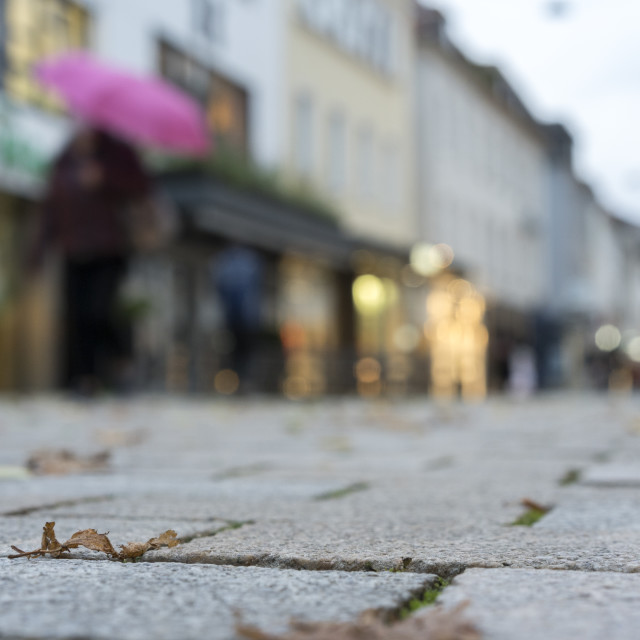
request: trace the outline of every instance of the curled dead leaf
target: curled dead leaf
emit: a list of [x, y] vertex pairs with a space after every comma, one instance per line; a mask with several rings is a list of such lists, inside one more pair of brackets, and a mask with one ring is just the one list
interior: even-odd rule
[[43, 531], [41, 543], [41, 548], [50, 551], [56, 551], [62, 548], [59, 542], [56, 537], [54, 528], [55, 526], [55, 522], [46, 522], [43, 528]]
[[179, 542], [177, 538], [177, 533], [173, 530], [168, 530], [164, 532], [164, 533], [157, 537], [150, 539], [148, 543], [151, 549], [158, 549], [162, 547], [172, 547], [177, 546]]
[[150, 548], [148, 542], [133, 542], [125, 545], [121, 545], [121, 549], [120, 554], [121, 559], [134, 559], [143, 555]]
[[110, 451], [105, 451], [89, 456], [80, 456], [66, 449], [58, 450], [45, 450], [39, 451], [30, 456], [26, 463], [27, 469], [37, 475], [63, 475], [75, 473], [104, 470], [107, 466], [110, 455]]
[[55, 522], [47, 522], [43, 528], [43, 534], [40, 548], [32, 551], [24, 551], [14, 545], [10, 546], [16, 553], [7, 557], [13, 559], [25, 557], [32, 558], [49, 554], [53, 557], [59, 557], [63, 553], [82, 546], [90, 550], [104, 553], [113, 559], [122, 560], [133, 559], [139, 557], [149, 550], [154, 550], [163, 547], [173, 547], [179, 543], [176, 532], [172, 530], [167, 530], [159, 536], [152, 538], [145, 542], [133, 542], [126, 545], [121, 545], [121, 552], [116, 551], [106, 533], [99, 533], [94, 529], [88, 529], [76, 532], [68, 540], [61, 544], [57, 539], [54, 530]]
[[523, 498], [521, 501], [522, 506], [528, 509], [532, 509], [544, 513], [548, 513], [552, 507], [548, 505], [543, 505], [531, 499], [527, 498]]
[[77, 548], [81, 546], [93, 551], [103, 552], [112, 557], [116, 558], [120, 555], [113, 547], [107, 535], [98, 533], [95, 529], [87, 529], [75, 533], [62, 545], [68, 549]]
[[179, 543], [175, 530], [167, 530], [162, 534], [143, 543], [129, 543], [126, 545], [121, 545], [121, 549], [120, 553], [121, 559], [133, 559], [142, 555], [149, 550], [156, 550], [162, 547], [174, 547]]
[[32, 558], [47, 554], [58, 557], [69, 549], [60, 544], [56, 537], [54, 528], [56, 522], [47, 522], [44, 526], [41, 541], [41, 545], [40, 549], [26, 552], [13, 545], [11, 547], [18, 554], [7, 556], [11, 559], [22, 557]]

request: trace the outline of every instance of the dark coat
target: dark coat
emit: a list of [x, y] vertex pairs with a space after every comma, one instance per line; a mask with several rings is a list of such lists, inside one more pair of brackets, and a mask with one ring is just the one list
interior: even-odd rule
[[[98, 132], [94, 151], [88, 156], [77, 156], [69, 145], [53, 164], [43, 204], [44, 219], [36, 253], [42, 253], [47, 245], [56, 245], [67, 259], [88, 260], [108, 257], [125, 256], [129, 250], [129, 241], [127, 229], [127, 205], [148, 195], [150, 188], [150, 180], [135, 152], [130, 146], [103, 132]], [[98, 186], [91, 188], [83, 185], [79, 177], [84, 163], [96, 163], [102, 171], [103, 179]]]

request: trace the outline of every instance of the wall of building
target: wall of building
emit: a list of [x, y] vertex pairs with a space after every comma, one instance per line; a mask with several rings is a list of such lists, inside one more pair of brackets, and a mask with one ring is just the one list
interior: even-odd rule
[[85, 0], [94, 15], [93, 47], [101, 57], [135, 71], [146, 73], [159, 71], [158, 40], [163, 39], [192, 56], [205, 66], [212, 68], [246, 88], [250, 97], [249, 122], [251, 156], [259, 163], [271, 167], [277, 165], [281, 154], [281, 115], [283, 40], [283, 0], [262, 0], [258, 2], [230, 0], [156, 0], [152, 2], [132, 2], [128, 0]]
[[617, 322], [621, 319], [620, 314], [624, 304], [624, 255], [621, 249], [616, 232], [615, 223], [607, 213], [600, 207], [595, 204], [588, 211], [587, 221], [589, 242], [587, 247], [589, 269], [588, 278], [590, 295], [589, 306], [594, 323]]
[[545, 149], [543, 142], [529, 124], [521, 122], [493, 97], [490, 90], [469, 66], [437, 47], [424, 45], [419, 50], [416, 77], [418, 95], [417, 126], [421, 231], [424, 240], [449, 244], [455, 252], [457, 265], [464, 269], [490, 301], [503, 301], [521, 310], [540, 305], [544, 292], [545, 275], [542, 269], [546, 212], [544, 194]]
[[[599, 220], [602, 213], [595, 200], [592, 192], [577, 180], [571, 165], [570, 148], [564, 153], [558, 154], [551, 148], [547, 168], [548, 201], [547, 208], [547, 252], [545, 308], [556, 314], [580, 314], [584, 316], [590, 314], [592, 305], [596, 303], [589, 290], [589, 278], [590, 262], [597, 258], [590, 252], [590, 242], [602, 243], [607, 241], [590, 234], [589, 220], [592, 226], [606, 226], [605, 220]], [[601, 246], [598, 250], [606, 252], [606, 246]]]
[[407, 246], [415, 240], [412, 118], [413, 100], [412, 77], [412, 55], [413, 5], [409, 0], [367, 0], [370, 12], [349, 14], [349, 3], [337, 2], [326, 13], [320, 3], [303, 0], [285, 0], [288, 8], [285, 65], [285, 87], [281, 117], [283, 137], [285, 170], [290, 180], [308, 182], [314, 190], [332, 199], [344, 215], [344, 223], [356, 234], [388, 243]]

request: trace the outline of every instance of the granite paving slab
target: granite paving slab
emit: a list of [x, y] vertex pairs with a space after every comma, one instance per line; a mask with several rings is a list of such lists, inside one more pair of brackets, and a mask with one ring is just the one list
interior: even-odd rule
[[587, 572], [509, 569], [471, 569], [454, 579], [453, 583], [438, 598], [438, 604], [449, 609], [467, 600], [470, 604], [465, 614], [478, 625], [485, 640], [548, 640], [552, 639], [601, 640], [637, 640], [640, 627], [640, 575], [627, 575], [616, 573], [591, 573]]
[[573, 532], [562, 535], [555, 531], [526, 527], [503, 527], [482, 533], [462, 527], [441, 528], [437, 533], [426, 534], [423, 526], [401, 522], [362, 522], [358, 525], [338, 521], [316, 522], [307, 526], [297, 522], [258, 522], [242, 529], [226, 531], [212, 538], [201, 538], [175, 548], [148, 553], [145, 557], [149, 561], [172, 561], [314, 569], [359, 570], [390, 570], [407, 569], [411, 571], [436, 573], [444, 577], [458, 572], [465, 567], [500, 567], [507, 566], [571, 570], [636, 572], [640, 567], [640, 543], [637, 532]]
[[636, 459], [635, 463], [628, 462], [624, 463], [610, 463], [594, 465], [587, 469], [582, 476], [580, 483], [585, 485], [607, 487], [619, 487], [640, 488], [640, 465]]
[[577, 485], [562, 492], [554, 508], [543, 518], [534, 525], [537, 530], [562, 533], [571, 532], [640, 532], [640, 492], [632, 489], [608, 488], [591, 488], [587, 486]]
[[243, 622], [274, 633], [286, 631], [292, 618], [308, 621], [352, 620], [367, 609], [393, 611], [432, 585], [436, 576], [393, 573], [306, 572], [252, 568], [175, 564], [121, 563], [104, 561], [60, 560], [43, 559], [10, 561], [0, 558], [3, 587], [0, 591], [0, 637], [33, 638], [67, 638], [141, 640], [149, 639], [228, 640], [235, 638], [235, 614], [239, 614]]

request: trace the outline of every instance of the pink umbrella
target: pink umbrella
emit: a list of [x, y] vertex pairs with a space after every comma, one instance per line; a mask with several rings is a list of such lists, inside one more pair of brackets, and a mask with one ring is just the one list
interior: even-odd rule
[[55, 90], [65, 101], [71, 111], [90, 124], [101, 127], [135, 142], [174, 151], [201, 154], [205, 153], [210, 145], [202, 110], [194, 100], [175, 87], [157, 78], [137, 76], [131, 73], [109, 67], [98, 61], [85, 52], [72, 52], [40, 63], [36, 68], [36, 76], [42, 84]]

